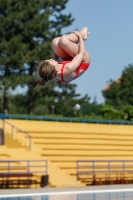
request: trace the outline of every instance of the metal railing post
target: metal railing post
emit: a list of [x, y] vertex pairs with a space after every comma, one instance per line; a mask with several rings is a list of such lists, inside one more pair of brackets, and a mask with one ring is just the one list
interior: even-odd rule
[[92, 162], [92, 168], [94, 174], [95, 163], [94, 159]]
[[5, 133], [5, 122], [3, 118], [2, 120], [3, 124], [3, 129]]
[[28, 159], [27, 163], [28, 173], [30, 172], [30, 161]]
[[125, 169], [125, 161], [123, 161], [123, 173]]
[[8, 159], [8, 173], [10, 173], [10, 161]]
[[[8, 161], [8, 172], [10, 175], [10, 161]], [[8, 177], [8, 182], [10, 179], [10, 177]]]
[[[6, 123], [11, 126], [12, 131], [11, 129], [11, 134], [13, 137], [14, 133], [14, 129], [16, 129], [25, 134], [29, 137], [29, 147], [31, 150], [32, 146], [32, 136], [28, 133], [13, 125], [8, 122], [7, 123], [4, 119], [3, 122], [3, 127], [6, 126], [4, 124]], [[3, 128], [3, 129], [4, 129], [5, 128]]]
[[110, 172], [110, 161], [108, 161], [108, 172]]

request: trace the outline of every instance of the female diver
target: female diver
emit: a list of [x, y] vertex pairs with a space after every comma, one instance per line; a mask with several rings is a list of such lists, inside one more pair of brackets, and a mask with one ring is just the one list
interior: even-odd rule
[[[73, 33], [67, 34], [65, 34], [60, 37], [54, 38], [52, 42], [53, 54], [51, 59], [47, 60], [43, 60], [39, 65], [38, 70], [37, 70], [39, 75], [42, 80], [34, 81], [36, 82], [29, 83], [29, 86], [33, 87], [44, 86], [48, 81], [53, 79], [60, 82], [69, 82], [77, 78], [83, 74], [88, 68], [90, 64], [90, 57], [89, 53], [85, 50], [84, 40], [86, 40], [89, 34], [88, 29], [86, 26], [79, 31], [73, 31]], [[62, 62], [57, 62], [58, 58], [62, 58]]]

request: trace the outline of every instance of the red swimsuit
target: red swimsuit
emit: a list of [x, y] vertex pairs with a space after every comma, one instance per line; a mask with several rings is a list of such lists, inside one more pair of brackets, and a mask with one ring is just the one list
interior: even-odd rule
[[[75, 79], [77, 78], [81, 69], [86, 70], [87, 70], [88, 66], [89, 68], [90, 63], [86, 63], [82, 62], [78, 68], [76, 70], [76, 74], [75, 78], [74, 77], [71, 81]], [[65, 61], [61, 62], [58, 62], [58, 64], [62, 64], [61, 73], [61, 80], [57, 80], [60, 82], [71, 82], [69, 81], [65, 81], [64, 79], [64, 75], [63, 74], [64, 68], [67, 63], [72, 62], [70, 61]]]

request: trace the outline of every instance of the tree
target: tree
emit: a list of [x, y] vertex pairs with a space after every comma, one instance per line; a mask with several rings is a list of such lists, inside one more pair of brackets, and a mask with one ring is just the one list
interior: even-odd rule
[[[6, 88], [10, 87], [14, 88], [18, 85], [24, 84], [26, 82], [31, 80], [35, 74], [36, 69], [40, 60], [45, 59], [51, 57], [51, 40], [56, 36], [60, 36], [62, 28], [69, 26], [73, 21], [72, 15], [70, 14], [67, 15], [62, 13], [66, 6], [67, 0], [31, 0], [0, 0], [0, 28], [1, 26], [0, 35], [0, 75], [2, 79], [2, 83]], [[32, 89], [29, 93], [29, 113], [32, 114], [33, 112], [33, 103], [34, 95]]]
[[28, 108], [27, 103], [28, 99], [28, 95], [24, 94], [18, 94], [14, 95], [10, 94], [9, 97], [9, 107], [8, 105], [9, 109], [9, 113], [14, 114], [25, 114], [29, 113], [26, 111], [28, 111], [27, 106]]
[[116, 120], [121, 118], [121, 116], [119, 110], [115, 109], [113, 106], [109, 105], [104, 105], [101, 109], [101, 114], [104, 120], [105, 119], [109, 119]]
[[108, 90], [106, 90], [102, 91], [103, 95], [105, 98], [105, 103], [109, 105], [111, 105], [116, 108], [119, 109], [126, 105], [130, 105], [133, 106], [133, 64], [129, 64], [122, 72], [121, 79], [120, 77], [119, 82], [113, 81], [110, 84], [110, 86]]
[[82, 97], [79, 96], [81, 95], [76, 93], [76, 89], [77, 85], [76, 84], [68, 83], [58, 83], [58, 86], [60, 90], [60, 93], [58, 97], [57, 96], [56, 105], [56, 112], [58, 112], [58, 114], [63, 114], [64, 112], [64, 116], [69, 116], [69, 117], [74, 115], [74, 113], [73, 106], [74, 108], [75, 104], [78, 104], [83, 105], [89, 102], [90, 98], [90, 97], [87, 96], [89, 95], [86, 95]]
[[119, 108], [121, 104], [120, 93], [120, 84], [119, 82], [111, 81], [110, 80], [110, 85], [109, 89], [105, 90], [102, 91], [103, 95], [105, 99], [105, 104], [110, 105], [111, 105], [116, 108]]
[[[53, 112], [52, 111], [52, 106], [54, 106], [54, 114], [56, 114], [66, 116], [71, 116], [74, 114], [73, 107], [76, 103], [78, 103], [82, 105], [88, 102], [90, 98], [86, 95], [84, 97], [80, 97], [80, 96], [81, 95], [76, 93], [76, 89], [77, 85], [72, 83], [62, 83], [53, 81], [49, 81], [51, 82], [45, 85], [47, 86], [38, 89], [38, 88], [34, 90], [36, 98], [35, 104], [35, 108], [38, 112], [37, 106], [40, 110], [40, 106], [42, 108], [41, 104], [42, 106], [43, 104], [43, 108], [46, 112], [46, 107], [45, 108], [44, 104], [47, 105], [47, 108], [49, 108], [49, 113]], [[48, 114], [48, 109], [47, 112]]]
[[[34, 105], [35, 109], [34, 110], [34, 114], [39, 115], [46, 115], [53, 114], [65, 116], [72, 116], [74, 115], [74, 111], [73, 109], [74, 105], [78, 103], [82, 106], [86, 105], [89, 103], [90, 97], [88, 97], [88, 95], [81, 97], [79, 96], [81, 95], [76, 93], [76, 84], [68, 83], [61, 83], [63, 84], [53, 81], [51, 81], [43, 87], [38, 88], [34, 89], [34, 93], [35, 99]], [[13, 114], [19, 113], [20, 114], [27, 114], [27, 110], [28, 110], [27, 106], [28, 92], [24, 95], [20, 94], [10, 96], [9, 103], [9, 112]]]
[[101, 113], [102, 104], [95, 104], [91, 103], [87, 103], [82, 105], [81, 110], [82, 115], [87, 117], [88, 115], [90, 117], [91, 116], [95, 117], [95, 120]]
[[124, 106], [121, 110], [121, 118], [125, 120], [133, 121], [133, 106], [129, 105]]
[[123, 104], [123, 105], [127, 105], [128, 104], [133, 106], [133, 64], [130, 64], [126, 67], [125, 68], [122, 73], [122, 77], [120, 87], [121, 85], [120, 90], [120, 96], [122, 100]]

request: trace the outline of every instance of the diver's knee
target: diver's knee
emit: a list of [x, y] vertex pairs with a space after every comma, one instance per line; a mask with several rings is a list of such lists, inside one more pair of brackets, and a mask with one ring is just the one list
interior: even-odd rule
[[52, 46], [53, 48], [58, 46], [60, 38], [61, 37], [57, 37], [53, 39], [52, 42]]
[[59, 40], [59, 45], [61, 46], [65, 46], [68, 42], [67, 34], [66, 36], [65, 34], [61, 36]]

